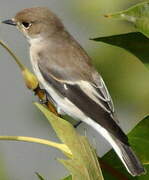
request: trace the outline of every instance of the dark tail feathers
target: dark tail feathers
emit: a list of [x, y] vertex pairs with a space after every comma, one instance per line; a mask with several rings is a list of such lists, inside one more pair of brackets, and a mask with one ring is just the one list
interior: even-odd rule
[[125, 166], [132, 176], [138, 176], [142, 174], [145, 174], [146, 172], [144, 168], [138, 158], [133, 151], [129, 145], [126, 145], [117, 140], [117, 143], [121, 151], [123, 162]]

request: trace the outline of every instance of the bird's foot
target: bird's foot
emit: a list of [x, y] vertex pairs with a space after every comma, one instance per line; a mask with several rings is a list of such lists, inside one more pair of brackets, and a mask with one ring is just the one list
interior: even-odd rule
[[36, 96], [38, 93], [39, 101], [42, 105], [43, 104], [47, 104], [48, 102], [48, 96], [46, 90], [42, 89], [39, 87], [37, 87], [34, 91]]

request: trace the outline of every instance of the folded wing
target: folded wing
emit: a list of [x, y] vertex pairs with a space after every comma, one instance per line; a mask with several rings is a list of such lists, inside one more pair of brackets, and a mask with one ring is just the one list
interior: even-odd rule
[[101, 87], [96, 85], [91, 82], [83, 81], [78, 81], [70, 82], [67, 80], [63, 79], [59, 79], [55, 76], [41, 64], [39, 62], [39, 68], [43, 77], [49, 84], [51, 86], [65, 98], [67, 98], [76, 106], [88, 117], [92, 119], [102, 126], [104, 128], [115, 137], [125, 144], [128, 144], [128, 139], [116, 122], [113, 119], [113, 114], [114, 110], [113, 109], [113, 105], [109, 94], [105, 86], [105, 84], [103, 84], [103, 80], [101, 80], [102, 85]]

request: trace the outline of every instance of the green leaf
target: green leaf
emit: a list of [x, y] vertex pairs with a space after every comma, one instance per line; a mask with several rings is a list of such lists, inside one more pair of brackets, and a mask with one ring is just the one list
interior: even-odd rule
[[149, 39], [145, 36], [139, 32], [131, 32], [133, 33], [122, 34], [109, 36], [96, 38], [90, 40], [98, 41], [106, 43], [123, 48], [132, 53], [137, 57], [144, 63], [146, 64], [149, 63]]
[[72, 180], [72, 176], [70, 175], [66, 177], [61, 180]]
[[46, 180], [37, 172], [35, 173], [39, 179], [40, 180]]
[[[144, 165], [147, 171], [147, 173], [148, 174], [137, 177], [133, 177], [129, 175], [118, 158], [117, 157], [113, 150], [112, 150], [106, 154], [103, 158], [103, 160], [109, 164], [114, 168], [126, 175], [129, 179], [130, 180], [148, 180], [149, 178], [149, 115], [148, 117], [144, 119], [129, 133], [128, 138], [129, 136], [129, 141], [133, 149]], [[104, 171], [103, 172], [105, 179], [108, 179], [113, 180], [115, 179], [111, 175]]]
[[116, 13], [108, 15], [105, 15], [105, 17], [119, 18], [120, 19], [126, 20], [134, 24], [137, 30], [144, 34], [145, 36], [149, 37], [149, 2], [142, 2], [144, 3], [140, 3], [126, 10]]
[[99, 180], [103, 180], [103, 178], [99, 163], [95, 151], [88, 142], [87, 138], [79, 135], [70, 123], [65, 120], [61, 118], [56, 116], [43, 106], [39, 104], [36, 103], [36, 106], [42, 111], [49, 121], [56, 132], [58, 136], [63, 143], [68, 146], [68, 147], [72, 153], [72, 157], [69, 158], [71, 159], [65, 160], [59, 160], [61, 163], [65, 165], [67, 169], [71, 172], [73, 180]]

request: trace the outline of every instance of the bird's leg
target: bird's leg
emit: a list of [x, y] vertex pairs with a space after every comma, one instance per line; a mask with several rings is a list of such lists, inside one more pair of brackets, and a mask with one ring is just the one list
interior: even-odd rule
[[54, 105], [52, 105], [54, 104], [50, 102], [48, 98], [47, 93], [44, 89], [42, 89], [38, 86], [35, 90], [34, 88], [35, 96], [36, 94], [39, 98], [40, 102], [41, 103], [47, 106], [49, 110], [55, 114], [56, 115], [60, 117], [60, 116], [57, 111]]
[[39, 98], [40, 103], [43, 104], [47, 104], [48, 100], [46, 91], [43, 89], [42, 90], [39, 86], [33, 91], [35, 92], [35, 96], [38, 96]]
[[72, 126], [75, 128], [77, 128], [82, 122], [83, 121], [79, 121], [74, 125]]

